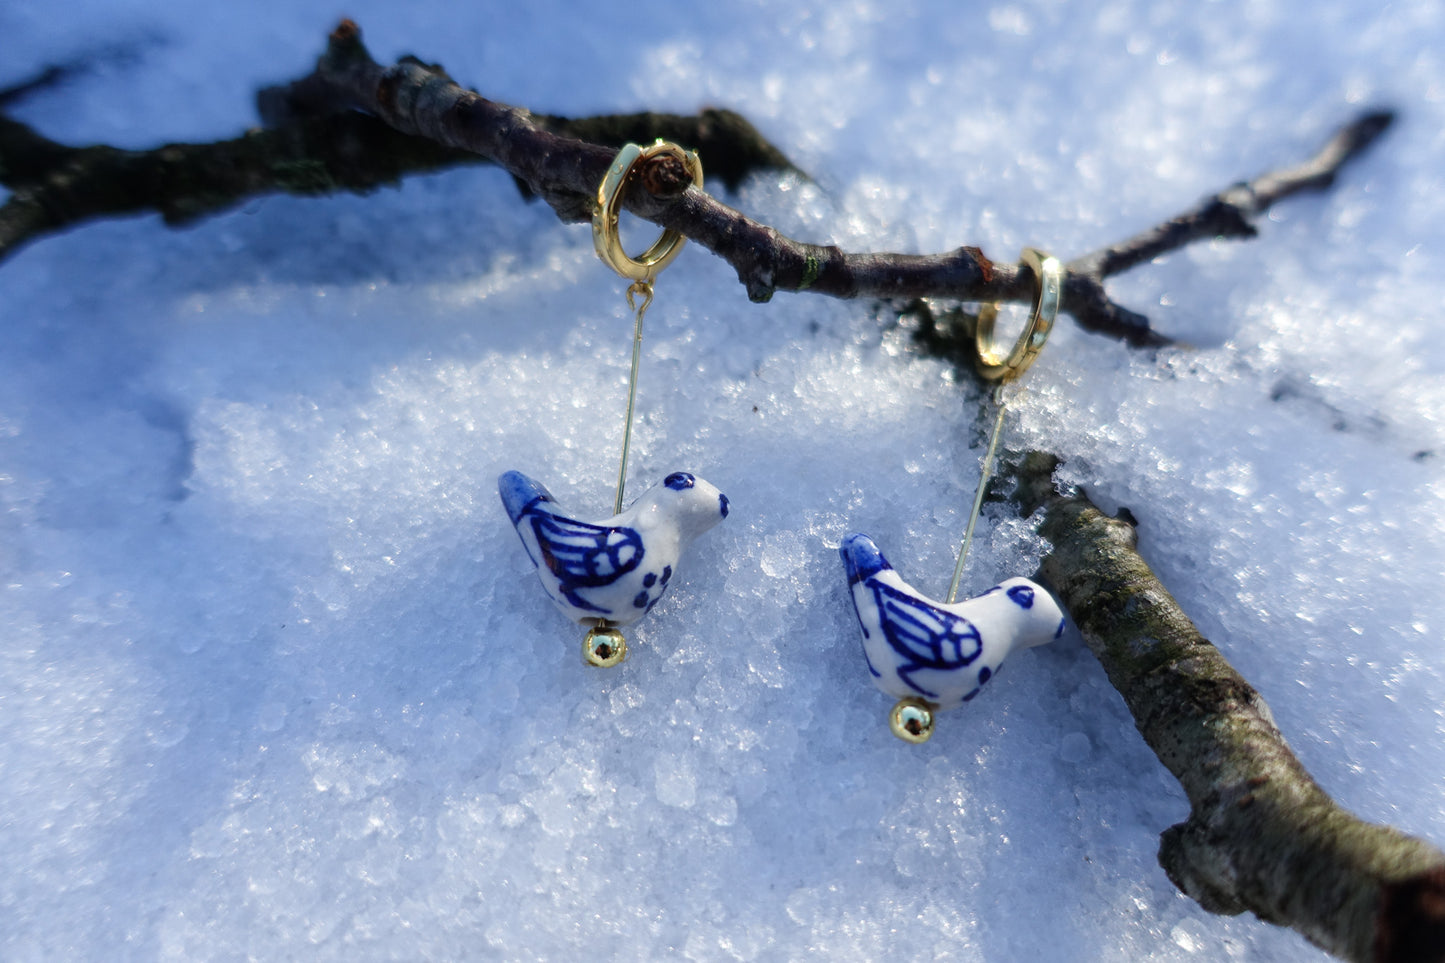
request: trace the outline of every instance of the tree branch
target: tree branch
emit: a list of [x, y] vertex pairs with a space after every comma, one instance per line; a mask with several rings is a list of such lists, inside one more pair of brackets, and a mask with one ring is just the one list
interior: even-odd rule
[[1113, 276], [1194, 241], [1215, 237], [1254, 238], [1258, 232], [1252, 221], [1269, 210], [1272, 205], [1294, 194], [1311, 190], [1323, 190], [1332, 185], [1340, 168], [1371, 145], [1394, 121], [1393, 111], [1370, 111], [1338, 130], [1316, 156], [1293, 168], [1267, 173], [1249, 182], [1240, 183], [1207, 198], [1195, 208], [1125, 242], [1096, 251], [1070, 262], [1069, 271], [1091, 273], [1103, 277]]
[[1266, 921], [1293, 928], [1330, 953], [1358, 963], [1420, 963], [1445, 960], [1445, 852], [1392, 828], [1365, 823], [1340, 808], [1311, 777], [1284, 742], [1262, 697], [1198, 631], [1137, 553], [1133, 521], [1105, 516], [1080, 490], [1056, 490], [1052, 477], [1058, 459], [1036, 453], [1024, 458], [1015, 497], [1024, 516], [1043, 510], [1041, 532], [1054, 546], [1041, 567], [1132, 713], [1142, 736], [1186, 791], [1191, 807], [1190, 819], [1163, 832], [1158, 860], [1177, 887], [1212, 912], [1232, 915], [1248, 910]]
[[1240, 183], [1204, 199], [1195, 208], [1126, 241], [1074, 259], [1068, 265], [1070, 286], [1077, 285], [1073, 299], [1076, 320], [1085, 328], [1139, 332], [1137, 336], [1125, 339], [1139, 345], [1150, 341], [1147, 319], [1110, 302], [1103, 290], [1102, 280], [1193, 242], [1217, 237], [1249, 239], [1258, 234], [1254, 221], [1278, 201], [1300, 192], [1325, 190], [1332, 185], [1341, 167], [1372, 145], [1393, 123], [1394, 113], [1385, 109], [1367, 112], [1338, 130], [1316, 156], [1293, 168], [1267, 173], [1249, 182]]
[[[0, 210], [0, 261], [34, 239], [98, 217], [159, 212], [167, 224], [178, 226], [231, 207], [250, 198], [273, 193], [312, 196], [348, 191], [362, 194], [398, 183], [403, 176], [489, 162], [486, 157], [402, 132], [367, 114], [348, 112], [290, 116], [273, 128], [253, 131], [240, 138], [209, 144], [174, 144], [143, 152], [103, 146], [73, 148], [44, 138], [28, 126], [0, 115], [0, 182], [15, 192]], [[734, 186], [756, 169], [791, 165], [740, 116], [726, 110], [705, 110], [695, 117], [650, 113], [578, 118], [549, 117], [544, 120], [558, 131], [577, 132], [619, 145], [631, 139], [658, 135], [701, 146], [719, 161], [717, 174]]]
[[[293, 83], [261, 92], [258, 106], [273, 129], [215, 145], [173, 145], [149, 152], [62, 147], [11, 121], [0, 136], [0, 181], [17, 192], [0, 212], [0, 260], [31, 238], [97, 216], [157, 210], [173, 225], [227, 207], [250, 195], [275, 192], [315, 194], [337, 190], [368, 191], [408, 174], [486, 158], [507, 169], [529, 195], [541, 196], [567, 222], [590, 219], [596, 186], [620, 143], [663, 135], [701, 150], [710, 171], [734, 187], [752, 170], [793, 166], [736, 113], [708, 110], [693, 118], [648, 113], [578, 120], [538, 115], [482, 97], [457, 85], [440, 67], [407, 57], [387, 68], [370, 57], [354, 22], [341, 21], [312, 74]], [[752, 301], [765, 302], [778, 290], [854, 298], [935, 298], [965, 301], [1027, 301], [1033, 278], [1018, 265], [993, 262], [973, 245], [934, 255], [844, 252], [836, 246], [797, 242], [694, 189], [663, 177], [656, 192], [630, 190], [624, 204], [635, 215], [680, 232], [732, 264]], [[1144, 348], [1171, 343], [1142, 316], [1111, 300], [1104, 279], [1203, 237], [1253, 237], [1252, 219], [1292, 192], [1329, 187], [1341, 166], [1363, 151], [1390, 125], [1391, 113], [1377, 110], [1344, 127], [1317, 156], [1301, 166], [1261, 177], [1208, 198], [1196, 208], [1133, 238], [1069, 262], [1061, 309], [1086, 328]], [[17, 179], [11, 154], [49, 154], [49, 165]], [[939, 338], [972, 338], [969, 331], [942, 331]], [[381, 126], [351, 114], [356, 109], [380, 118]]]
[[0, 116], [0, 181], [15, 192], [0, 210], [0, 260], [32, 240], [97, 217], [156, 212], [170, 225], [181, 225], [255, 196], [275, 192], [314, 196], [344, 189], [363, 193], [397, 181], [403, 173], [440, 169], [476, 159], [417, 138], [406, 138], [373, 118], [354, 114], [337, 115], [211, 144], [175, 144], [149, 151], [133, 151], [104, 146], [73, 148], [50, 141], [23, 124]]
[[[387, 68], [370, 58], [355, 24], [344, 20], [334, 33], [313, 74], [283, 89], [286, 100], [366, 110], [397, 128], [492, 157], [549, 202], [564, 221], [589, 219], [595, 191], [612, 151], [554, 136], [523, 110], [494, 102], [456, 85], [445, 73], [409, 58]], [[1017, 265], [994, 264], [975, 246], [936, 255], [848, 254], [835, 247], [801, 243], [754, 221], [694, 188], [669, 202], [634, 190], [625, 205], [636, 215], [682, 233], [731, 263], [753, 301], [767, 301], [776, 290], [809, 291], [840, 297], [914, 298], [932, 297], [970, 301], [1021, 301], [1030, 299], [1031, 276]], [[1206, 236], [1253, 236], [1249, 221], [1278, 200], [1302, 189], [1327, 187], [1340, 166], [1364, 150], [1389, 124], [1392, 114], [1375, 112], [1345, 127], [1317, 157], [1294, 170], [1271, 174], [1222, 193], [1160, 227], [1071, 263], [1061, 307], [1084, 327], [1121, 338], [1138, 347], [1165, 344], [1169, 340], [1151, 330], [1145, 318], [1110, 301], [1102, 280], [1143, 261]]]

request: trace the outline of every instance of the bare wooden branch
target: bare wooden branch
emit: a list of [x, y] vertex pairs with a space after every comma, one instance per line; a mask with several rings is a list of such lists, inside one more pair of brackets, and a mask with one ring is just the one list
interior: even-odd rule
[[50, 64], [38, 70], [30, 76], [0, 89], [0, 110], [4, 110], [40, 92], [58, 87], [76, 78], [102, 67], [122, 69], [140, 60], [145, 48], [157, 45], [160, 41], [159, 36], [142, 34], [94, 46], [64, 61]]
[[1372, 145], [1393, 123], [1394, 113], [1377, 109], [1363, 115], [1338, 130], [1315, 157], [1295, 167], [1265, 174], [1249, 182], [1237, 184], [1205, 199], [1193, 209], [1125, 241], [1074, 259], [1068, 265], [1070, 286], [1078, 285], [1072, 297], [1076, 319], [1086, 328], [1137, 332], [1125, 339], [1140, 346], [1153, 342], [1146, 319], [1112, 303], [1103, 292], [1103, 280], [1198, 240], [1217, 238], [1254, 238], [1258, 232], [1253, 222], [1279, 200], [1306, 191], [1330, 188], [1341, 167]]
[[[566, 222], [589, 219], [595, 190], [612, 151], [552, 134], [523, 109], [497, 103], [458, 86], [439, 69], [409, 58], [387, 68], [372, 60], [354, 23], [345, 20], [336, 30], [314, 73], [284, 89], [284, 98], [303, 104], [353, 107], [373, 113], [400, 129], [489, 156], [546, 199]], [[684, 234], [732, 264], [752, 301], [768, 301], [775, 291], [810, 291], [838, 297], [910, 298], [930, 297], [968, 301], [1023, 301], [1031, 298], [1031, 277], [1017, 265], [991, 262], [979, 248], [966, 246], [938, 255], [846, 253], [838, 248], [795, 241], [694, 189], [669, 203], [639, 190], [628, 194], [627, 206], [634, 214]], [[1328, 187], [1339, 167], [1365, 149], [1389, 124], [1392, 114], [1376, 111], [1345, 127], [1320, 154], [1299, 168], [1269, 174], [1211, 197], [1198, 207], [1132, 239], [1071, 262], [1061, 307], [1084, 327], [1145, 347], [1166, 344], [1168, 339], [1150, 329], [1146, 318], [1111, 301], [1103, 287], [1104, 279], [1168, 251], [1209, 236], [1248, 237], [1256, 233], [1250, 222], [1277, 200], [1301, 190]]]
[[[38, 237], [99, 217], [157, 213], [174, 226], [226, 209], [255, 196], [277, 193], [312, 196], [344, 191], [365, 193], [398, 183], [403, 176], [488, 162], [486, 157], [402, 132], [369, 115], [350, 111], [289, 116], [278, 127], [253, 131], [240, 138], [209, 144], [174, 144], [143, 152], [100, 146], [75, 148], [48, 140], [26, 125], [0, 116], [0, 182], [15, 192], [0, 210], [0, 261]], [[706, 110], [694, 116], [648, 113], [573, 119], [549, 116], [545, 121], [558, 131], [579, 132], [619, 145], [647, 133], [705, 146], [724, 180], [737, 184], [752, 171], [765, 167], [787, 167], [789, 163], [740, 116], [726, 110]]]
[[1191, 806], [1190, 819], [1163, 832], [1158, 860], [1176, 886], [1213, 913], [1234, 914], [1249, 910], [1268, 922], [1291, 927], [1332, 954], [1361, 963], [1421, 963], [1445, 960], [1445, 852], [1389, 827], [1365, 823], [1339, 807], [1309, 775], [1281, 736], [1262, 697], [1199, 632], [1137, 553], [1134, 523], [1105, 515], [1080, 490], [1057, 490], [1052, 479], [1058, 459], [1036, 453], [1023, 460], [1016, 497], [1023, 515], [1043, 510], [1041, 532], [1053, 545], [1041, 568], [1129, 708], [1144, 739], [1184, 788]]
[[354, 114], [337, 115], [213, 144], [175, 144], [149, 151], [124, 150], [107, 146], [69, 147], [46, 139], [25, 125], [0, 116], [0, 180], [14, 193], [0, 210], [0, 260], [31, 240], [95, 218], [159, 212], [168, 224], [179, 225], [232, 206], [248, 198], [269, 193], [320, 195], [344, 189], [363, 193], [394, 182], [404, 173], [439, 169], [477, 160], [473, 155], [452, 151], [418, 138], [407, 138], [373, 118]]
[[[263, 193], [321, 194], [337, 190], [370, 191], [405, 174], [487, 159], [510, 171], [527, 194], [543, 197], [565, 222], [589, 219], [596, 185], [619, 144], [661, 135], [703, 150], [709, 171], [734, 187], [751, 170], [792, 166], [738, 114], [709, 109], [690, 119], [649, 113], [577, 120], [539, 115], [484, 98], [457, 85], [440, 67], [407, 57], [387, 68], [372, 59], [354, 22], [342, 21], [312, 74], [291, 84], [260, 92], [259, 107], [273, 129], [211, 145], [173, 145], [146, 152], [60, 146], [9, 120], [0, 125], [0, 181], [16, 193], [0, 211], [0, 260], [30, 239], [94, 217], [157, 211], [174, 225]], [[632, 213], [684, 234], [732, 264], [752, 301], [767, 302], [777, 290], [854, 297], [977, 301], [1027, 301], [1032, 278], [1018, 265], [994, 262], [973, 245], [938, 254], [847, 253], [834, 246], [799, 242], [728, 207], [700, 190], [681, 193], [631, 190], [624, 201]], [[1104, 279], [1206, 236], [1250, 237], [1256, 232], [1251, 221], [1279, 199], [1302, 190], [1327, 188], [1342, 165], [1367, 148], [1390, 123], [1390, 113], [1374, 111], [1342, 129], [1319, 155], [1297, 168], [1271, 173], [1218, 194], [1186, 213], [1131, 239], [1070, 261], [1061, 308], [1085, 328], [1146, 348], [1170, 343], [1143, 316], [1111, 300]], [[361, 110], [383, 121], [380, 125], [352, 114]], [[939, 337], [964, 337], [966, 332], [942, 332]]]

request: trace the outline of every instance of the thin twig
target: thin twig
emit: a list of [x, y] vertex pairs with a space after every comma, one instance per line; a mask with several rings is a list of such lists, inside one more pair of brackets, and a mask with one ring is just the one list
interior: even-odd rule
[[24, 79], [11, 83], [0, 89], [0, 110], [6, 110], [34, 95], [60, 86], [100, 67], [123, 68], [132, 65], [140, 60], [146, 47], [157, 45], [160, 41], [159, 36], [142, 34], [98, 45], [65, 61], [47, 65]]

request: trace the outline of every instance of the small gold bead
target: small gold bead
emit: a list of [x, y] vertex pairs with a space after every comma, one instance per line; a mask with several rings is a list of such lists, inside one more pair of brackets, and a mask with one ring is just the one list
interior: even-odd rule
[[919, 744], [927, 741], [933, 733], [934, 725], [933, 707], [923, 700], [915, 698], [906, 698], [899, 701], [890, 712], [890, 727], [894, 735], [908, 743]]
[[583, 659], [589, 664], [597, 667], [608, 668], [618, 665], [625, 659], [627, 651], [626, 640], [620, 631], [601, 622], [590, 629], [583, 641]]

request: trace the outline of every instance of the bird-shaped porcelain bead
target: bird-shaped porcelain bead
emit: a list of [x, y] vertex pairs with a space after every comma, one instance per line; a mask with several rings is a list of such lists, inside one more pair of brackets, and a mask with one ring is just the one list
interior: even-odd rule
[[1025, 578], [1008, 579], [979, 596], [952, 604], [935, 602], [912, 588], [902, 579], [867, 535], [850, 533], [839, 546], [863, 638], [864, 656], [876, 687], [898, 700], [890, 719], [894, 733], [909, 742], [923, 742], [931, 735], [934, 710], [954, 708], [976, 697], [1012, 651], [1051, 642], [1062, 634], [1065, 623], [1063, 611], [1047, 590]]
[[[673, 472], [622, 513], [598, 522], [581, 521], [567, 516], [544, 486], [514, 470], [499, 476], [499, 495], [549, 597], [566, 616], [586, 626], [613, 628], [637, 621], [657, 603], [673, 578], [682, 550], [728, 515], [729, 501], [717, 488], [688, 472]], [[620, 662], [625, 648], [597, 659], [589, 655], [587, 660], [599, 665]], [[625, 645], [616, 632], [613, 645]]]

